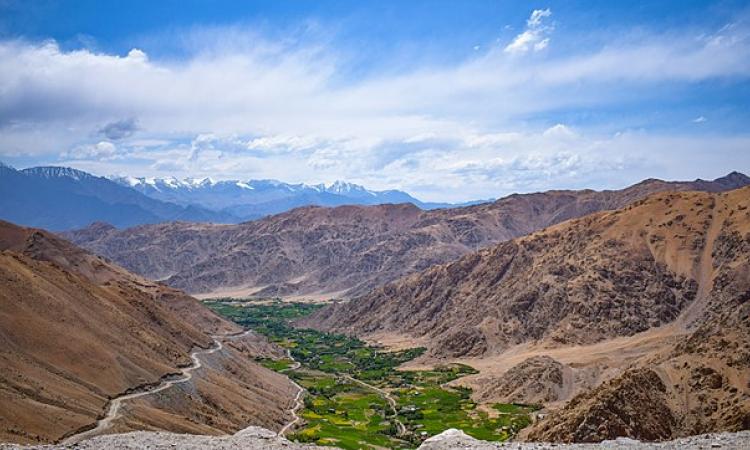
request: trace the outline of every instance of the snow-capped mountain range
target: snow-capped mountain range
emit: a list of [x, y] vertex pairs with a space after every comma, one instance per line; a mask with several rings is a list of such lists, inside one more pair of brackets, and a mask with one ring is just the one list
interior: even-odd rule
[[210, 178], [192, 178], [178, 179], [173, 177], [163, 178], [120, 176], [111, 176], [111, 180], [136, 190], [152, 198], [182, 205], [195, 205], [232, 214], [244, 220], [252, 219], [289, 210], [295, 207], [311, 205], [328, 206], [337, 206], [347, 204], [357, 204], [370, 205], [388, 203], [412, 203], [424, 209], [429, 209], [450, 206], [446, 204], [425, 203], [404, 192], [396, 190], [374, 191], [359, 185], [342, 181], [336, 181], [330, 184], [292, 184], [274, 180], [232, 180], [216, 181]]
[[56, 231], [84, 227], [96, 221], [106, 222], [119, 228], [142, 224], [171, 221], [214, 222], [228, 223], [240, 220], [230, 214], [194, 205], [180, 205], [155, 199], [103, 177], [99, 177], [80, 170], [63, 167], [36, 167], [19, 170], [0, 163], [0, 218], [19, 224], [44, 228]]
[[260, 192], [258, 191], [279, 190], [290, 192], [325, 192], [354, 197], [376, 197], [385, 192], [398, 192], [409, 195], [400, 191], [373, 191], [359, 185], [338, 180], [328, 185], [322, 184], [310, 185], [301, 183], [297, 184], [292, 184], [270, 179], [241, 181], [235, 180], [215, 181], [209, 177], [201, 178], [185, 178], [181, 180], [174, 177], [163, 178], [120, 176], [109, 176], [110, 179], [124, 185], [143, 191], [173, 191], [220, 190], [235, 189]]
[[305, 206], [372, 205], [390, 203], [412, 203], [423, 209], [432, 209], [457, 205], [422, 202], [406, 193], [398, 190], [373, 191], [356, 184], [339, 181], [329, 184], [292, 184], [274, 180], [236, 180], [216, 181], [209, 178], [196, 179], [154, 178], [123, 176], [101, 177], [79, 170], [66, 167], [46, 166], [17, 170], [0, 162], [0, 218], [24, 225], [40, 227], [57, 231], [84, 227], [99, 220], [120, 228], [143, 224], [173, 221], [233, 223], [251, 220]]

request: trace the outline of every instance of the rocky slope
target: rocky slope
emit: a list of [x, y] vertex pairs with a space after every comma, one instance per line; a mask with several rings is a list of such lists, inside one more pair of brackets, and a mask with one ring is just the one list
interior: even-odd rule
[[[745, 188], [715, 197], [702, 204], [711, 209], [700, 257], [694, 264], [693, 272], [699, 285], [698, 296], [677, 320], [667, 328], [678, 336], [674, 344], [636, 363], [634, 368], [626, 371], [593, 390], [580, 394], [564, 407], [531, 429], [527, 438], [564, 441], [594, 441], [613, 436], [630, 435], [659, 439], [722, 430], [750, 430], [750, 189]], [[668, 265], [679, 265], [680, 261], [675, 258]], [[669, 251], [663, 254], [669, 259]]]
[[[533, 340], [542, 340], [559, 345], [592, 343], [616, 336], [627, 336], [673, 321], [696, 296], [698, 266], [708, 228], [712, 222], [714, 195], [694, 193], [680, 195], [669, 193], [655, 196], [621, 210], [596, 214], [572, 221], [468, 255], [452, 263], [436, 266], [378, 289], [367, 295], [323, 310], [306, 322], [320, 328], [362, 334], [384, 331], [408, 332], [418, 337], [429, 336], [434, 353], [445, 356], [472, 356], [501, 351], [515, 344]], [[735, 197], [745, 192], [736, 191]]]
[[481, 396], [486, 396], [488, 391], [492, 397], [503, 403], [520, 403], [540, 405], [558, 401], [562, 396], [561, 392], [564, 388], [564, 366], [559, 362], [548, 356], [535, 356], [527, 359], [505, 372], [502, 376], [490, 379], [482, 388]]
[[[78, 430], [90, 427], [103, 413], [109, 400], [121, 393], [154, 384], [191, 363], [190, 350], [214, 345], [213, 334], [223, 335], [240, 331], [237, 326], [217, 316], [190, 297], [176, 290], [140, 278], [49, 233], [0, 222], [0, 395], [0, 440], [22, 442], [53, 442]], [[291, 404], [296, 389], [284, 377], [254, 364], [250, 357], [269, 350], [260, 337], [251, 335], [212, 355], [206, 366], [197, 371], [194, 381], [123, 407], [123, 418], [114, 422], [113, 430], [127, 430], [139, 427], [214, 434], [238, 429], [254, 423], [274, 428], [285, 421], [287, 404]]]
[[306, 207], [256, 221], [231, 226], [179, 223], [141, 226], [120, 231], [101, 224], [65, 234], [66, 238], [135, 272], [154, 279], [164, 279], [169, 285], [194, 293], [227, 293], [287, 296], [321, 294], [349, 297], [363, 294], [375, 287], [408, 274], [421, 271], [432, 265], [452, 261], [472, 251], [520, 236], [566, 220], [598, 211], [616, 209], [655, 192], [695, 190], [717, 192], [750, 184], [750, 178], [737, 172], [713, 181], [671, 182], [650, 179], [620, 191], [555, 191], [506, 197], [495, 202], [461, 208], [423, 211], [412, 205], [346, 206], [335, 208]]
[[[469, 357], [508, 360], [533, 347], [535, 354], [562, 354], [568, 361], [558, 372], [553, 362], [528, 361], [509, 369], [499, 380], [485, 381], [483, 394], [494, 401], [516, 393], [530, 401], [562, 391], [574, 392], [561, 374], [581, 367], [588, 354], [589, 385], [562, 408], [551, 413], [527, 432], [530, 440], [598, 441], [624, 435], [644, 439], [663, 439], [717, 430], [741, 430], [750, 426], [750, 191], [750, 186], [725, 193], [664, 193], [651, 196], [622, 209], [585, 216], [469, 255], [453, 263], [437, 266], [387, 285], [363, 297], [326, 308], [302, 323], [307, 326], [365, 336], [390, 333], [409, 336], [427, 345], [433, 358]], [[524, 375], [549, 377], [549, 391], [532, 386]], [[617, 366], [598, 364], [605, 356], [626, 362]]]

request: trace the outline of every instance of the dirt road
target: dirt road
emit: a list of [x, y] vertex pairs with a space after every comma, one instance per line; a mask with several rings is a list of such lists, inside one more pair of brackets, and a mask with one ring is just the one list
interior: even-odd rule
[[[295, 406], [291, 410], [292, 420], [283, 427], [278, 433], [279, 436], [284, 436], [286, 432], [298, 422], [302, 419], [296, 413], [302, 408], [304, 404], [302, 397], [304, 393], [304, 388], [290, 378], [288, 379], [297, 387], [298, 391], [295, 400]], [[289, 349], [287, 349], [287, 357], [294, 362], [290, 367], [281, 371], [284, 372], [298, 369], [302, 364], [294, 359]]]
[[403, 424], [397, 417], [397, 404], [395, 399], [386, 391], [362, 381], [354, 378], [348, 375], [341, 375], [345, 378], [353, 382], [361, 385], [371, 390], [375, 391], [384, 397], [389, 404], [394, 414], [394, 420], [398, 429], [398, 435], [401, 436], [406, 434], [406, 428]]
[[120, 416], [120, 409], [124, 401], [130, 400], [154, 394], [165, 390], [175, 385], [191, 381], [194, 371], [202, 367], [200, 356], [211, 354], [217, 352], [223, 348], [222, 340], [234, 340], [245, 336], [252, 331], [248, 330], [243, 332], [227, 335], [212, 336], [214, 339], [214, 345], [208, 349], [202, 349], [196, 350], [190, 353], [192, 361], [191, 365], [181, 369], [181, 374], [176, 378], [168, 378], [161, 381], [158, 385], [147, 388], [140, 391], [121, 395], [110, 400], [107, 412], [103, 418], [98, 420], [94, 428], [74, 434], [64, 439], [61, 444], [73, 444], [90, 437], [100, 434], [111, 426], [112, 422]]

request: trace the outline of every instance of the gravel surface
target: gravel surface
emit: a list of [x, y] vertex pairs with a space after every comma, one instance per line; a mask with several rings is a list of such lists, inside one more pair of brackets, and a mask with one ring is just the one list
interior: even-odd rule
[[656, 443], [646, 443], [626, 438], [622, 438], [612, 441], [607, 441], [597, 444], [560, 444], [538, 443], [491, 443], [474, 439], [459, 430], [451, 429], [426, 440], [418, 449], [423, 450], [445, 450], [452, 449], [479, 450], [513, 449], [522, 450], [558, 449], [567, 450], [586, 450], [599, 449], [622, 450], [669, 450], [686, 449], [690, 450], [705, 449], [738, 449], [746, 450], [750, 449], [750, 430], [738, 433], [725, 433], [694, 436], [671, 441]]
[[275, 432], [259, 427], [250, 427], [230, 436], [211, 436], [180, 434], [164, 432], [146, 432], [142, 431], [99, 436], [73, 444], [66, 444], [35, 446], [26, 446], [0, 445], [0, 450], [20, 449], [29, 450], [74, 449], [80, 450], [109, 449], [140, 450], [171, 450], [176, 449], [199, 450], [207, 449], [228, 450], [255, 449], [260, 450], [295, 449], [314, 449], [319, 450], [328, 448], [309, 445], [296, 444], [278, 436]]
[[[324, 450], [333, 448], [293, 443], [268, 430], [257, 427], [250, 427], [231, 436], [203, 436], [158, 432], [136, 432], [99, 436], [75, 444], [65, 445], [25, 446], [0, 444], [0, 450], [22, 449], [29, 450], [74, 449], [81, 450], [117, 449], [134, 450], [164, 450], [169, 449], [206, 450], [210, 449], [221, 450], [300, 450], [309, 449]], [[429, 439], [420, 446], [418, 450], [494, 450], [498, 449], [533, 450], [549, 449], [576, 450], [606, 449], [613, 450], [679, 450], [718, 449], [745, 450], [750, 449], [750, 431], [703, 435], [658, 443], [644, 443], [629, 439], [619, 439], [598, 444], [557, 444], [535, 443], [492, 443], [473, 439], [459, 430], [451, 429]]]

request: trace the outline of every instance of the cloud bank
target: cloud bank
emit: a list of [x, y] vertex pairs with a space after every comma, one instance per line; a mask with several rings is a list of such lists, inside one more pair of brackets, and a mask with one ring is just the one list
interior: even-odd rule
[[[572, 126], [559, 118], [559, 111], [611, 109], [635, 100], [652, 101], [665, 86], [690, 86], [697, 83], [733, 83], [750, 78], [750, 27], [741, 20], [714, 31], [690, 33], [664, 31], [612, 38], [603, 46], [556, 54], [549, 44], [553, 38], [552, 10], [533, 10], [522, 32], [509, 41], [480, 46], [482, 51], [471, 51], [460, 64], [415, 66], [391, 74], [369, 73], [344, 80], [339, 76], [347, 58], [325, 42], [268, 41], [252, 32], [212, 30], [213, 38], [200, 31], [200, 43], [187, 59], [154, 61], [143, 49], [133, 49], [123, 56], [82, 50], [64, 51], [53, 41], [0, 40], [0, 157], [24, 157], [71, 165], [101, 173], [127, 173], [137, 175], [211, 176], [215, 178], [278, 178], [290, 181], [317, 182], [343, 178], [377, 188], [403, 188], [433, 200], [461, 200], [557, 186], [584, 187], [634, 181], [645, 175], [717, 175], [731, 164], [749, 164], [746, 136], [683, 136], [675, 132], [656, 134], [622, 126]], [[695, 173], [704, 167], [666, 162], [672, 152], [658, 147], [679, 143], [696, 159], [713, 149], [712, 173]]]

